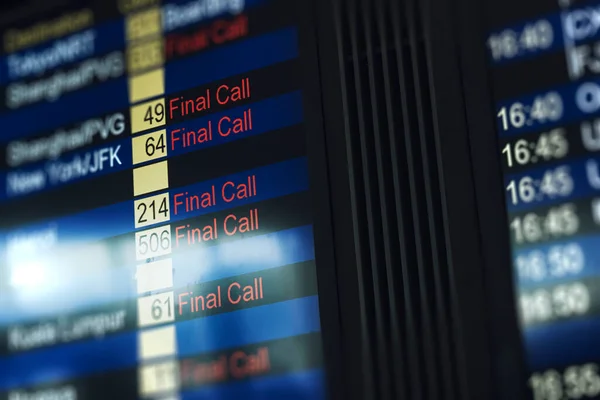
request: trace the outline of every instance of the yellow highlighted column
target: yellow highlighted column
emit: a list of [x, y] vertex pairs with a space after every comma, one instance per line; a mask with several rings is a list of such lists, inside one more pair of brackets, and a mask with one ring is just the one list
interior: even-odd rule
[[171, 240], [169, 178], [165, 105], [164, 40], [162, 36], [161, 13], [158, 0], [119, 0], [119, 9], [123, 12], [136, 11], [127, 16], [126, 24], [128, 84], [131, 124], [133, 168], [133, 211], [135, 228], [140, 230], [135, 232], [135, 251], [138, 264], [136, 270], [137, 291], [139, 295], [137, 303], [138, 329], [139, 397], [162, 397], [175, 400], [180, 387], [175, 322], [175, 301], [173, 287], [173, 273]]

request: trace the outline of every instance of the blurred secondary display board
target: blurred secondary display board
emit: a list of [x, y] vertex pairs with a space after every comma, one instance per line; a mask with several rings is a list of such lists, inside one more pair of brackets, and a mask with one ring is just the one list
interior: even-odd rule
[[307, 155], [302, 60], [315, 55], [301, 54], [302, 28], [293, 6], [282, 0], [122, 0], [49, 10], [42, 18], [32, 15], [2, 27], [0, 144], [0, 399], [248, 399], [324, 399], [325, 392]]
[[498, 152], [503, 164], [505, 191], [518, 307], [530, 373], [529, 384], [536, 400], [600, 399], [600, 74], [600, 1], [538, 0], [525, 2], [514, 0], [500, 2], [491, 0], [486, 3], [488, 33], [487, 42], [496, 115], [496, 133], [499, 143]]

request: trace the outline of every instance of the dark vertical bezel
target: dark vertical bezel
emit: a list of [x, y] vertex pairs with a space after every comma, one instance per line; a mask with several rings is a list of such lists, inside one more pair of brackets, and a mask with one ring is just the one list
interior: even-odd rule
[[343, 386], [342, 365], [342, 336], [340, 322], [340, 303], [338, 297], [338, 276], [336, 268], [337, 261], [334, 252], [334, 241], [331, 211], [333, 207], [330, 194], [331, 182], [328, 172], [328, 157], [325, 140], [323, 106], [322, 101], [316, 26], [315, 22], [317, 9], [312, 1], [290, 3], [290, 10], [298, 15], [298, 23], [300, 58], [303, 74], [303, 101], [305, 120], [305, 132], [307, 143], [307, 153], [309, 169], [310, 188], [312, 200], [314, 238], [322, 338], [328, 398], [334, 400], [345, 398], [341, 391]]
[[[342, 11], [340, 5], [341, 1], [311, 0], [313, 15], [312, 21], [317, 41], [322, 121], [324, 133], [325, 168], [317, 173], [327, 175], [331, 209], [330, 216], [331, 247], [334, 253], [337, 268], [335, 280], [339, 307], [338, 321], [340, 334], [338, 340], [342, 350], [335, 362], [340, 368], [332, 378], [332, 388], [333, 398], [356, 399], [368, 399], [374, 397], [373, 379], [373, 367], [369, 363], [370, 358], [368, 340], [370, 328], [365, 317], [366, 307], [361, 278], [361, 263], [355, 238], [357, 228], [355, 223], [358, 207], [354, 198], [349, 177], [351, 173], [352, 156], [348, 148], [348, 119], [344, 112], [345, 89], [342, 85], [345, 72], [341, 62], [344, 49], [339, 46], [342, 37], [341, 26]], [[328, 340], [326, 331], [323, 340]]]
[[429, 156], [436, 159], [438, 171], [444, 223], [444, 231], [451, 302], [454, 307], [453, 332], [457, 340], [455, 346], [457, 390], [466, 399], [499, 399], [492, 377], [496, 355], [491, 345], [489, 317], [493, 312], [485, 301], [487, 288], [485, 274], [486, 264], [483, 250], [484, 235], [480, 234], [481, 223], [476, 212], [477, 186], [474, 182], [470, 153], [468, 124], [465, 115], [466, 104], [463, 96], [464, 86], [461, 77], [464, 73], [460, 65], [459, 51], [461, 40], [457, 33], [456, 0], [425, 0], [420, 2], [422, 19], [416, 23], [423, 23], [425, 49], [428, 61], [426, 74], [429, 79], [431, 94], [432, 123], [437, 152]]
[[[481, 45], [476, 41], [466, 45], [465, 35], [474, 40], [473, 18], [481, 20], [482, 12], [469, 4], [457, 8], [459, 0], [424, 0], [419, 2], [421, 19], [416, 22], [425, 34], [427, 69], [423, 74], [431, 85], [431, 102], [434, 130], [438, 152], [428, 156], [435, 160], [440, 176], [445, 227], [444, 236], [448, 260], [453, 314], [454, 351], [456, 356], [457, 390], [469, 399], [517, 400], [524, 398], [524, 380], [521, 344], [516, 317], [510, 265], [506, 217], [496, 218], [500, 210], [504, 214], [499, 169], [489, 177], [486, 171], [478, 171], [486, 160], [497, 159], [496, 144], [483, 156], [479, 154], [473, 157], [472, 131], [478, 127], [471, 120], [470, 105], [475, 100], [480, 108], [490, 106], [488, 95], [483, 91], [483, 99], [464, 94], [475, 77], [485, 80], [485, 63], [472, 64], [466, 69], [469, 59], [480, 56], [478, 52], [471, 54], [471, 47]], [[353, 163], [352, 152], [348, 150], [348, 119], [343, 113], [347, 96], [344, 80], [343, 34], [340, 30], [344, 1], [315, 1], [317, 33], [325, 134], [333, 230], [333, 244], [337, 273], [341, 341], [340, 373], [344, 380], [337, 393], [345, 393], [347, 398], [369, 398], [376, 393], [373, 366], [359, 364], [357, 360], [369, 361], [371, 326], [367, 326], [365, 301], [361, 287], [361, 260], [357, 255], [354, 220], [360, 205], [353, 201], [349, 164]], [[468, 6], [471, 20], [464, 18], [463, 8]], [[493, 119], [478, 122], [492, 127]], [[490, 195], [496, 203], [483, 204]], [[467, 81], [461, 76], [475, 74]], [[494, 192], [487, 188], [496, 184]], [[479, 182], [487, 177], [485, 184]]]
[[523, 344], [517, 316], [517, 309], [505, 199], [502, 187], [503, 180], [501, 168], [500, 149], [496, 130], [487, 54], [485, 44], [486, 34], [484, 20], [485, 2], [474, 0], [457, 0], [456, 24], [459, 43], [466, 113], [471, 151], [471, 158], [481, 241], [488, 317], [491, 328], [491, 351], [494, 355], [493, 371], [494, 387], [497, 399], [514, 400], [532, 398], [526, 388], [527, 375]]

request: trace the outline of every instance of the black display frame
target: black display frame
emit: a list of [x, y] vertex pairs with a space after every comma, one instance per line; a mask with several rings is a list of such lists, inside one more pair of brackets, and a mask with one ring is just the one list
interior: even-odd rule
[[332, 377], [333, 391], [333, 399], [359, 399], [374, 395], [373, 387], [366, 383], [371, 381], [373, 372], [369, 365], [364, 365], [360, 362], [368, 359], [369, 346], [364, 334], [369, 328], [364, 320], [363, 295], [360, 289], [355, 243], [353, 217], [356, 211], [356, 205], [351, 202], [352, 195], [348, 178], [349, 159], [347, 154], [345, 132], [345, 122], [342, 99], [341, 73], [339, 63], [339, 54], [341, 50], [337, 44], [338, 26], [335, 22], [339, 17], [330, 1], [314, 0], [310, 2], [313, 15], [313, 25], [318, 53], [318, 67], [319, 71], [322, 124], [324, 135], [324, 147], [328, 180], [327, 188], [323, 187], [318, 190], [327, 190], [330, 195], [331, 207], [330, 218], [331, 241], [337, 272], [335, 282], [330, 282], [336, 286], [339, 306], [338, 310], [339, 342], [342, 350], [334, 362], [339, 368]]
[[[510, 264], [507, 229], [504, 229], [506, 247], [495, 241], [489, 231], [491, 224], [487, 219], [495, 217], [494, 206], [485, 196], [495, 196], [498, 191], [491, 191], [481, 182], [482, 162], [498, 154], [477, 154], [483, 158], [476, 158], [472, 138], [475, 129], [471, 120], [471, 94], [466, 93], [476, 85], [464, 78], [484, 71], [471, 59], [479, 54], [468, 45], [464, 34], [474, 39], [472, 20], [479, 18], [476, 1], [471, 1], [466, 8], [472, 15], [465, 18], [459, 0], [425, 0], [420, 3], [428, 64], [427, 74], [431, 85], [431, 100], [434, 118], [433, 122], [438, 152], [437, 157], [444, 199], [444, 218], [447, 225], [446, 236], [454, 290], [453, 294], [458, 313], [463, 318], [458, 325], [463, 342], [459, 351], [464, 353], [459, 365], [464, 369], [461, 377], [465, 380], [457, 383], [469, 399], [483, 399], [514, 400], [523, 398], [520, 386], [522, 361], [519, 350], [521, 339], [517, 335], [514, 299], [510, 284], [512, 276], [510, 267], [503, 271], [496, 265], [508, 259]], [[509, 313], [500, 305], [510, 302]], [[477, 98], [478, 104], [490, 104]], [[509, 361], [501, 359], [508, 353]], [[507, 226], [502, 220], [497, 223]]]
[[[481, 4], [468, 0], [417, 0], [421, 18], [414, 24], [419, 24], [425, 36], [427, 67], [422, 74], [431, 84], [430, 93], [434, 130], [425, 134], [434, 134], [438, 153], [430, 156], [436, 160], [443, 190], [443, 216], [446, 224], [444, 239], [450, 266], [452, 307], [461, 320], [452, 322], [454, 332], [460, 341], [453, 350], [458, 355], [456, 391], [471, 399], [517, 400], [526, 398], [524, 364], [521, 339], [518, 329], [511, 268], [507, 226], [506, 215], [498, 216], [498, 209], [504, 212], [499, 165], [492, 171], [481, 170], [487, 160], [498, 158], [494, 136], [473, 141], [474, 132], [492, 126], [491, 102], [486, 91], [486, 65], [479, 32], [471, 22], [482, 17]], [[316, 1], [317, 5], [317, 23], [326, 142], [331, 192], [335, 255], [338, 268], [338, 285], [343, 352], [343, 357], [352, 352], [363, 362], [369, 363], [370, 337], [375, 335], [367, 321], [361, 284], [361, 262], [353, 246], [358, 246], [354, 232], [353, 217], [361, 205], [353, 204], [348, 170], [352, 157], [347, 147], [348, 141], [343, 102], [347, 94], [341, 77], [343, 73], [341, 40], [343, 36], [338, 24], [344, 1]], [[352, 368], [348, 363], [357, 359], [349, 358], [341, 365], [347, 398], [369, 398], [383, 388], [378, 388], [373, 365]], [[473, 104], [487, 109], [487, 114], [473, 115]], [[448, 394], [448, 399], [459, 398], [454, 394]], [[422, 385], [426, 382], [411, 382]]]
[[315, 17], [315, 5], [312, 1], [303, 3], [295, 3], [295, 11], [299, 16], [299, 42], [300, 53], [299, 60], [302, 65], [303, 77], [303, 99], [305, 122], [305, 138], [307, 142], [307, 153], [309, 172], [310, 189], [312, 201], [314, 245], [321, 325], [321, 333], [328, 399], [339, 400], [346, 397], [344, 391], [344, 377], [342, 371], [342, 356], [343, 352], [340, 319], [341, 306], [338, 291], [338, 262], [334, 249], [334, 238], [332, 214], [334, 208], [330, 193], [332, 181], [328, 169], [328, 155], [326, 150], [323, 107], [321, 93], [321, 77], [318, 64], [319, 56], [316, 30], [312, 22]]
[[476, 206], [481, 237], [487, 307], [490, 312], [490, 330], [492, 351], [495, 355], [493, 375], [496, 394], [498, 399], [532, 399], [532, 393], [528, 391], [526, 383], [528, 378], [524, 346], [518, 321], [517, 302], [514, 271], [512, 265], [511, 249], [504, 193], [502, 189], [503, 176], [500, 156], [501, 152], [495, 124], [495, 115], [492, 97], [492, 90], [486, 46], [485, 16], [484, 3], [473, 0], [457, 0], [456, 19], [457, 36], [460, 44], [459, 53], [462, 72], [464, 100], [470, 147], [470, 152], [476, 198]]

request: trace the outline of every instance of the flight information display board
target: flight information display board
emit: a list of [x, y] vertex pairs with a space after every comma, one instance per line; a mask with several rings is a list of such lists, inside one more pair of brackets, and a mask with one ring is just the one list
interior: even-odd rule
[[297, 6], [283, 0], [101, 0], [54, 8], [40, 16], [30, 15], [2, 26], [0, 149], [0, 400], [135, 399], [322, 399], [326, 397], [314, 247], [309, 175], [303, 62], [315, 55], [301, 52], [303, 30]]
[[488, 33], [487, 42], [495, 107], [499, 155], [502, 160], [513, 264], [518, 297], [519, 313], [530, 372], [529, 384], [536, 400], [600, 399], [600, 152], [600, 1], [541, 0], [523, 1], [518, 0], [490, 1], [486, 3]]

